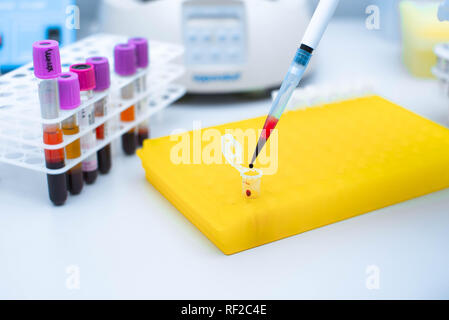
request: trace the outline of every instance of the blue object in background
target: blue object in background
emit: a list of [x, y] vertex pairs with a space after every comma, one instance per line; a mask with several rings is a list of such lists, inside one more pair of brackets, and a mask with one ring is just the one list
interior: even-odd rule
[[32, 61], [32, 46], [33, 42], [44, 39], [50, 39], [57, 40], [61, 46], [75, 41], [76, 29], [71, 29], [66, 27], [66, 20], [72, 21], [70, 17], [66, 12], [67, 7], [75, 4], [75, 0], [0, 0], [0, 72], [6, 72]]
[[449, 2], [448, 0], [444, 0], [439, 6], [438, 13], [438, 19], [441, 21], [449, 21]]
[[[365, 8], [372, 4], [373, 0], [344, 0], [339, 3], [334, 16], [337, 17], [361, 17], [365, 16]], [[310, 3], [310, 8], [312, 14], [313, 12], [319, 1], [320, 0], [311, 0]], [[391, 0], [380, 0], [385, 2], [389, 2]]]
[[401, 37], [400, 26], [400, 19], [399, 6], [400, 0], [373, 0], [371, 3], [378, 6], [380, 11], [380, 31], [387, 39], [395, 41], [400, 41]]

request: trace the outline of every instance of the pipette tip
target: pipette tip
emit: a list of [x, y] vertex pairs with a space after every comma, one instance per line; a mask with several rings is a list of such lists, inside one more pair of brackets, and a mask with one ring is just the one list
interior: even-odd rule
[[266, 139], [262, 136], [261, 136], [257, 144], [256, 148], [249, 166], [252, 169], [254, 165], [253, 165], [257, 158], [259, 154], [263, 148], [266, 142]]

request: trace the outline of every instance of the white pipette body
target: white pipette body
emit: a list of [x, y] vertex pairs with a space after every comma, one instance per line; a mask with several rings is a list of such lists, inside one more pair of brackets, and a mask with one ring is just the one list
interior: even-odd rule
[[276, 126], [289, 101], [294, 90], [301, 80], [310, 60], [312, 53], [319, 43], [337, 7], [339, 0], [320, 0], [318, 5], [307, 28], [300, 46], [297, 51], [295, 56], [283, 81], [280, 89], [272, 105], [266, 120], [250, 164], [251, 169], [253, 164], [269, 137], [272, 131]]
[[306, 30], [301, 43], [313, 49], [316, 49], [336, 9], [340, 0], [320, 0], [320, 1], [316, 9]]

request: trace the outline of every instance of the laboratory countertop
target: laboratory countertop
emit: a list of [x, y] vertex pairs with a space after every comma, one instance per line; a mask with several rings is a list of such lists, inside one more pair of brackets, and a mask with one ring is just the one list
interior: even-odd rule
[[[39, 298], [78, 299], [101, 298], [196, 299], [243, 299], [356, 298], [449, 298], [449, 190], [445, 190], [298, 235], [230, 256], [225, 256], [197, 229], [146, 181], [138, 157], [124, 157], [118, 149], [111, 173], [100, 177], [93, 186], [86, 186], [81, 195], [71, 196], [64, 207], [53, 207], [47, 197], [45, 175], [0, 163], [0, 298]], [[303, 85], [320, 84], [336, 85], [356, 79], [367, 79], [379, 94], [405, 107], [445, 126], [449, 126], [449, 99], [440, 95], [436, 80], [412, 78], [400, 62], [400, 45], [386, 40], [376, 31], [368, 31], [361, 20], [335, 20], [331, 24], [318, 49], [316, 69]], [[178, 128], [192, 129], [192, 121], [201, 121], [204, 127], [265, 114], [270, 106], [270, 98], [253, 99], [238, 97], [213, 96], [207, 98], [191, 97], [173, 106], [151, 119], [152, 136], [163, 136]]]

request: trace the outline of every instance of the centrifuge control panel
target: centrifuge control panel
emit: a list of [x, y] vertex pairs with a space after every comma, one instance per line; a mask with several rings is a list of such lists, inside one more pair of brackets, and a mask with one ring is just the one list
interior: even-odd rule
[[244, 64], [246, 57], [246, 22], [245, 7], [241, 1], [215, 1], [194, 0], [190, 1], [186, 1], [183, 6], [183, 34], [186, 53], [186, 63], [189, 65], [235, 65]]

